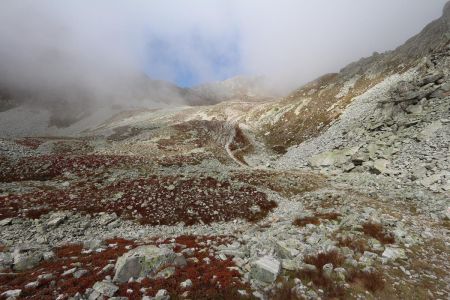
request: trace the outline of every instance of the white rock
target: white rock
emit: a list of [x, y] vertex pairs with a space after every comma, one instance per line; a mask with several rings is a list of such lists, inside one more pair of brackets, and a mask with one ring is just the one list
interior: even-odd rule
[[118, 287], [112, 283], [108, 282], [96, 282], [93, 287], [93, 290], [98, 292], [99, 293], [108, 297], [112, 297], [119, 289], [119, 287]]
[[281, 268], [281, 262], [276, 259], [269, 256], [265, 256], [261, 258], [252, 263], [251, 270], [251, 277], [257, 280], [264, 282], [270, 283], [274, 282], [277, 278], [280, 272]]
[[165, 266], [173, 263], [177, 256], [172, 250], [165, 248], [159, 248], [155, 246], [140, 246], [126, 253], [117, 260], [115, 268], [114, 282], [123, 283], [134, 277], [145, 277], [149, 275], [155, 275], [154, 273]]
[[5, 297], [6, 298], [11, 298], [9, 297], [13, 298], [18, 297], [21, 295], [22, 290], [20, 289], [16, 289], [14, 290], [9, 290], [1, 294], [1, 296]]
[[192, 283], [193, 284], [191, 280], [189, 279], [187, 279], [187, 280], [180, 283], [180, 287], [183, 288], [187, 288], [192, 287]]
[[386, 258], [390, 260], [403, 259], [407, 259], [407, 257], [405, 253], [405, 250], [400, 248], [387, 247], [384, 251], [382, 255], [382, 257]]

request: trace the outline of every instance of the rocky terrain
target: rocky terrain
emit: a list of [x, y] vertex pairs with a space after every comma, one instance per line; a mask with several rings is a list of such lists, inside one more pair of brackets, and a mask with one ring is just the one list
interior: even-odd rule
[[185, 106], [173, 108], [128, 110], [118, 113], [96, 126], [73, 127], [62, 136], [37, 133], [27, 137], [5, 127], [0, 147], [0, 299], [352, 299], [447, 299], [450, 292], [450, 154], [450, 4], [446, 4], [443, 16], [396, 50], [363, 59], [346, 67], [337, 74], [328, 74], [281, 98], [266, 97], [233, 81], [195, 90], [210, 95], [219, 95], [228, 101], [208, 106]]

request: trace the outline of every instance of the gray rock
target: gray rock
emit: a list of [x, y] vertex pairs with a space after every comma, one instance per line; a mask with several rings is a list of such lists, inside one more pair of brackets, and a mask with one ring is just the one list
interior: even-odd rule
[[279, 261], [271, 256], [265, 256], [261, 258], [252, 263], [251, 268], [251, 277], [262, 282], [270, 283], [274, 282], [277, 278], [279, 274], [281, 269], [281, 265]]
[[372, 169], [372, 172], [376, 174], [380, 174], [385, 173], [387, 169], [387, 165], [389, 164], [389, 161], [384, 159], [378, 159], [374, 161]]
[[322, 269], [322, 274], [327, 278], [331, 278], [333, 271], [333, 264], [329, 263], [327, 264], [325, 264]]
[[106, 265], [100, 272], [103, 273], [107, 273], [112, 270], [113, 270], [115, 266], [113, 265], [115, 264], [110, 264]]
[[396, 261], [394, 260], [401, 259], [407, 259], [407, 257], [404, 249], [398, 248], [388, 247], [387, 246], [382, 254], [382, 257], [387, 258], [385, 259]]
[[79, 278], [83, 277], [84, 275], [88, 274], [88, 270], [82, 269], [80, 269], [73, 273], [73, 277], [78, 279]]
[[298, 261], [289, 259], [283, 259], [282, 262], [282, 268], [289, 271], [295, 271], [300, 269], [300, 265]]
[[323, 152], [310, 158], [309, 160], [309, 164], [313, 167], [324, 167], [340, 165], [345, 164], [350, 158], [354, 153], [351, 149], [346, 149], [348, 150], [336, 150], [327, 152]]
[[41, 252], [37, 251], [22, 252], [21, 250], [16, 249], [13, 253], [13, 269], [17, 271], [23, 271], [34, 268], [36, 266], [41, 262], [43, 258], [43, 254]]
[[51, 219], [51, 220], [47, 222], [47, 226], [52, 227], [56, 227], [62, 224], [66, 218], [66, 216], [57, 216], [59, 217], [55, 217]]
[[20, 296], [22, 291], [21, 289], [16, 289], [14, 290], [9, 290], [2, 293], [1, 296], [5, 298], [15, 298]]
[[0, 226], [6, 226], [11, 225], [12, 222], [12, 218], [5, 218], [7, 219], [0, 220]]
[[192, 287], [193, 284], [191, 280], [189, 279], [186, 280], [180, 283], [180, 287], [183, 288], [188, 288]]
[[69, 269], [62, 273], [62, 276], [65, 276], [70, 275], [75, 273], [77, 269], [76, 267]]
[[110, 297], [114, 296], [114, 295], [119, 289], [119, 287], [118, 287], [112, 283], [108, 282], [96, 282], [93, 287], [93, 290], [105, 296]]
[[32, 281], [34, 282], [30, 282], [27, 284], [25, 286], [26, 289], [35, 288], [39, 286], [39, 281]]
[[168, 265], [173, 263], [177, 256], [172, 250], [165, 248], [159, 248], [155, 246], [141, 246], [126, 253], [117, 260], [115, 268], [114, 282], [123, 283], [134, 277], [154, 276], [156, 271]]
[[11, 254], [9, 253], [5, 253], [1, 252], [0, 255], [0, 270], [7, 269], [11, 267], [13, 263], [13, 258]]
[[155, 278], [162, 278], [166, 279], [169, 278], [174, 275], [176, 270], [175, 267], [167, 267], [156, 274]]
[[435, 73], [428, 75], [422, 79], [422, 85], [426, 85], [426, 84], [438, 82], [437, 81], [445, 76], [444, 75], [442, 72], [437, 72], [439, 73]]
[[99, 239], [97, 239], [93, 238], [95, 239], [90, 239], [86, 241], [84, 241], [83, 246], [84, 250], [85, 249], [95, 250], [104, 246], [105, 246], [105, 242]]
[[291, 259], [297, 256], [297, 255], [301, 252], [296, 249], [292, 247], [293, 245], [288, 243], [288, 241], [278, 241], [276, 244], [276, 250], [278, 254], [281, 258], [287, 259]]
[[170, 298], [170, 296], [167, 290], [163, 289], [159, 289], [154, 298], [154, 300], [169, 300]]

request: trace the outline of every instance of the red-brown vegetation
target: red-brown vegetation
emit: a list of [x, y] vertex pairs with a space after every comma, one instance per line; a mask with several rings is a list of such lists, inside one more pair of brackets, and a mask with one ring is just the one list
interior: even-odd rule
[[366, 240], [359, 238], [353, 238], [348, 237], [344, 238], [338, 239], [338, 246], [341, 247], [347, 247], [351, 249], [360, 253], [364, 253], [368, 248], [368, 246]]
[[15, 141], [16, 143], [20, 145], [24, 146], [33, 150], [36, 150], [44, 141], [40, 139], [34, 138], [24, 138], [16, 140]]
[[[75, 210], [87, 213], [109, 212], [118, 214], [125, 218], [135, 219], [144, 224], [159, 225], [157, 224], [172, 225], [181, 222], [190, 225], [202, 222], [207, 223], [222, 221], [228, 221], [240, 218], [253, 222], [261, 219], [276, 206], [275, 202], [267, 199], [266, 195], [252, 187], [234, 187], [229, 181], [219, 181], [210, 177], [184, 178], [169, 176], [164, 177], [152, 176], [151, 177], [132, 180], [123, 180], [101, 186], [94, 182], [90, 181], [78, 183], [64, 190], [42, 190], [25, 194], [0, 197], [0, 220], [9, 217], [24, 216], [37, 217], [52, 210]], [[251, 210], [256, 205], [260, 207], [258, 211]]]
[[395, 239], [393, 235], [390, 233], [386, 232], [381, 224], [371, 223], [372, 222], [367, 222], [362, 225], [363, 229], [363, 232], [367, 235], [372, 237], [384, 244], [390, 244], [395, 243]]
[[317, 270], [302, 270], [298, 272], [297, 276], [303, 280], [307, 282], [312, 281], [316, 287], [322, 288], [327, 298], [342, 298], [345, 293], [344, 287], [331, 278], [327, 276], [323, 273], [323, 266], [329, 263], [333, 264], [334, 268], [341, 266], [344, 262], [344, 257], [336, 251], [326, 252], [320, 253], [315, 256], [309, 256], [305, 257], [304, 262], [312, 265], [316, 266]]
[[306, 226], [307, 224], [311, 224], [318, 225], [321, 223], [319, 219], [317, 217], [313, 216], [309, 217], [306, 217], [298, 218], [294, 220], [293, 224], [297, 226], [302, 227]]
[[250, 184], [256, 187], [264, 187], [281, 194], [286, 197], [290, 197], [302, 193], [315, 190], [324, 183], [324, 179], [322, 176], [315, 174], [292, 172], [278, 172], [272, 171], [270, 172], [262, 170], [246, 170], [246, 172], [237, 172], [232, 175], [232, 179]]
[[341, 215], [338, 213], [317, 213], [313, 215], [315, 216], [310, 216], [298, 218], [294, 220], [293, 224], [300, 227], [303, 227], [309, 224], [319, 225], [321, 222], [321, 220], [337, 220]]
[[45, 181], [61, 176], [66, 172], [82, 176], [92, 176], [98, 172], [104, 171], [109, 168], [130, 167], [142, 165], [142, 159], [138, 158], [123, 156], [89, 155], [74, 156], [60, 155], [48, 155], [44, 156], [39, 156], [22, 158], [15, 163], [5, 163], [0, 171], [0, 182], [8, 182], [32, 180], [39, 181]]
[[[240, 273], [234, 269], [235, 266], [231, 259], [221, 260], [210, 254], [206, 241], [223, 244], [232, 240], [228, 237], [204, 237], [182, 236], [172, 240], [165, 240], [163, 244], [174, 242], [177, 246], [173, 251], [180, 252], [185, 246], [193, 249], [193, 255], [187, 261], [187, 265], [183, 267], [176, 267], [175, 274], [167, 279], [154, 279], [146, 278], [140, 282], [126, 283], [120, 285], [116, 296], [124, 296], [130, 299], [141, 299], [143, 295], [140, 289], [145, 289], [144, 295], [154, 296], [159, 289], [166, 289], [173, 299], [178, 299], [182, 293], [189, 291], [189, 299], [245, 299], [236, 291], [241, 290], [251, 291], [249, 285], [242, 283]], [[34, 269], [19, 274], [0, 275], [0, 293], [13, 289], [23, 289], [21, 298], [32, 299], [53, 299], [60, 295], [64, 295], [64, 300], [78, 292], [83, 293], [86, 289], [91, 287], [98, 281], [102, 281], [106, 275], [113, 276], [113, 270], [105, 273], [100, 272], [106, 265], [117, 260], [119, 256], [128, 251], [127, 246], [133, 247], [137, 245], [130, 241], [122, 239], [112, 239], [105, 242], [109, 245], [104, 251], [99, 253], [95, 251], [88, 253], [82, 252], [82, 245], [68, 245], [55, 249], [56, 257], [53, 261], [44, 262]], [[88, 270], [87, 274], [78, 279], [71, 275], [61, 276], [66, 271], [75, 265], [80, 269]], [[192, 288], [184, 289], [180, 287], [180, 283], [188, 279], [193, 283]], [[44, 280], [38, 280], [38, 276], [43, 274], [53, 274], [55, 278]], [[34, 281], [39, 281], [39, 286], [35, 288], [23, 288], [26, 284]], [[130, 288], [134, 292], [130, 294], [126, 291]], [[155, 240], [149, 244], [156, 244]]]
[[[134, 246], [133, 242], [121, 239], [113, 239], [105, 241], [112, 246], [107, 248], [102, 252], [82, 253], [82, 245], [69, 245], [57, 248], [55, 252], [56, 256], [53, 260], [44, 262], [35, 268], [31, 270], [20, 273], [4, 274], [0, 275], [0, 294], [5, 291], [15, 289], [22, 289], [22, 293], [21, 298], [30, 299], [54, 299], [59, 295], [63, 294], [66, 298], [74, 295], [78, 292], [82, 293], [96, 282], [103, 279], [107, 275], [113, 275], [113, 270], [106, 273], [99, 273], [106, 265], [115, 260], [124, 253], [127, 252], [126, 246]], [[71, 275], [61, 276], [65, 271], [73, 267], [75, 264], [80, 269], [84, 269], [89, 272], [78, 280]], [[38, 280], [39, 286], [35, 288], [25, 288], [25, 284]], [[53, 274], [54, 278], [45, 280], [37, 278], [43, 274]]]
[[384, 284], [382, 273], [378, 271], [368, 272], [353, 269], [349, 272], [348, 277], [348, 281], [352, 283], [358, 284], [362, 284], [366, 289], [372, 292], [375, 292], [384, 289], [385, 283]]

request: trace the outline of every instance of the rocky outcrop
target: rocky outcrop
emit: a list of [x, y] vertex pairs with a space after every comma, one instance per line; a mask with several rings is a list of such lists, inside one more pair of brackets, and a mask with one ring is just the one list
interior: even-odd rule
[[136, 278], [156, 275], [157, 271], [173, 263], [177, 256], [172, 250], [165, 248], [159, 248], [155, 246], [141, 246], [134, 249], [125, 254], [118, 259], [115, 266], [115, 273], [113, 281], [119, 283], [127, 282], [131, 278]]

